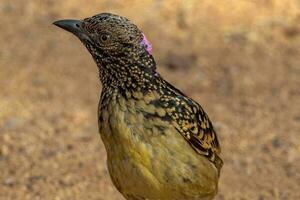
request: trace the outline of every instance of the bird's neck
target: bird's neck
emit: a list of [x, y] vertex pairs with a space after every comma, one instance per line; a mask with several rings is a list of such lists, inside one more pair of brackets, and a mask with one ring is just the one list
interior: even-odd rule
[[146, 89], [146, 87], [150, 86], [154, 79], [159, 76], [156, 70], [156, 64], [154, 59], [152, 55], [147, 52], [139, 52], [137, 53], [124, 53], [117, 56], [112, 57], [108, 57], [104, 59], [102, 58], [101, 62], [97, 62], [99, 69], [100, 79], [104, 88], [119, 88], [127, 90], [135, 90]]

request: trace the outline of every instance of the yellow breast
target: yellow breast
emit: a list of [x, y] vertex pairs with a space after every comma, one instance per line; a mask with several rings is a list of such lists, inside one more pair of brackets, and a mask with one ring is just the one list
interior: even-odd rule
[[[217, 171], [211, 163], [197, 154], [177, 132], [169, 122], [164, 121], [159, 118], [146, 118], [141, 111], [149, 113], [159, 113], [162, 117], [165, 113], [161, 109], [157, 109], [146, 101], [133, 99], [126, 100], [122, 97], [114, 96], [107, 107], [101, 109], [99, 116], [102, 120], [99, 124], [99, 130], [107, 152], [107, 162], [109, 171], [113, 182], [117, 188], [127, 199], [132, 199], [129, 197], [147, 197], [147, 199], [190, 199], [187, 195], [200, 196], [199, 192], [201, 188], [207, 194], [213, 194], [212, 197], [216, 193]], [[144, 98], [152, 99], [148, 96]]]
[[[147, 143], [142, 142], [143, 138], [142, 133], [145, 131], [143, 127], [144, 121], [142, 114], [136, 112], [135, 108], [135, 104], [132, 100], [125, 103], [125, 99], [118, 99], [114, 98], [106, 109], [101, 110], [100, 114], [103, 119], [103, 122], [99, 124], [99, 130], [107, 151], [107, 161], [108, 167], [112, 180], [121, 193], [127, 194], [128, 193], [159, 193], [162, 186], [155, 177], [149, 170], [151, 167], [151, 159], [153, 156]], [[147, 191], [150, 186], [153, 191]]]

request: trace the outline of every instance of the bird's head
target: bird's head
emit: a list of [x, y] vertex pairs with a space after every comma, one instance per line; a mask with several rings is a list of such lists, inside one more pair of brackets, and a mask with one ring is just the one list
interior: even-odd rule
[[100, 75], [102, 82], [105, 81], [111, 83], [128, 81], [122, 79], [134, 76], [142, 73], [155, 73], [155, 62], [152, 56], [152, 49], [151, 45], [142, 31], [140, 31], [138, 27], [125, 17], [120, 16], [108, 13], [102, 13], [83, 20], [63, 20], [55, 21], [53, 24], [72, 33], [80, 39], [92, 55], [100, 70]]

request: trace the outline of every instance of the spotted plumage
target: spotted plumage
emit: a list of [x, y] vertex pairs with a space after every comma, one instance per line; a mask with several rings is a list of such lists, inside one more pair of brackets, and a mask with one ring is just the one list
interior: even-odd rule
[[138, 27], [125, 18], [120, 16], [107, 13], [103, 13], [80, 21], [72, 20], [62, 20], [54, 23], [57, 25], [75, 34], [88, 49], [98, 66], [100, 78], [103, 86], [98, 110], [99, 118], [99, 131], [108, 155], [107, 165], [113, 182], [126, 199], [148, 199], [152, 200], [159, 199], [172, 200], [191, 199], [211, 199], [216, 195], [218, 179], [223, 162], [219, 156], [220, 152], [220, 146], [212, 124], [207, 115], [199, 104], [184, 94], [162, 78], [156, 69], [156, 63], [152, 54], [152, 47], [145, 35]]

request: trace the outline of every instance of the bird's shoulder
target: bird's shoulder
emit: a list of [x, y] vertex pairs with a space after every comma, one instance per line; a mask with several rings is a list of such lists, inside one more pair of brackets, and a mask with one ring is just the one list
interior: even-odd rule
[[163, 107], [171, 118], [176, 129], [185, 139], [192, 147], [196, 152], [203, 155], [207, 157], [216, 164], [218, 168], [221, 168], [223, 163], [219, 156], [221, 150], [217, 135], [211, 122], [208, 116], [201, 106], [195, 101], [184, 94], [182, 92], [166, 81], [162, 79], [160, 89], [160, 97], [152, 103], [158, 107]]

